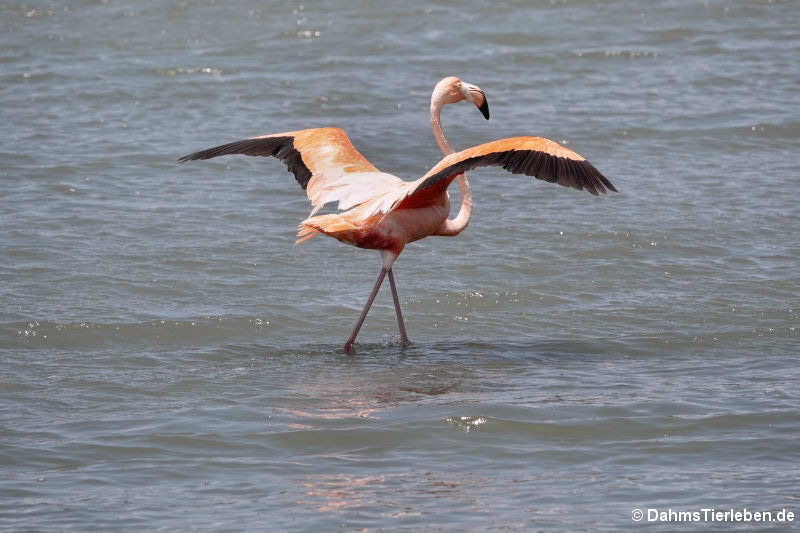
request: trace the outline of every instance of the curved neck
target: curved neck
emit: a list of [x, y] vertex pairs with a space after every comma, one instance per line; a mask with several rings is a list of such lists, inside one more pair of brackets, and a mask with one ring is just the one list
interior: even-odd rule
[[445, 137], [441, 126], [440, 117], [443, 104], [440, 98], [436, 98], [436, 93], [434, 93], [431, 100], [430, 113], [430, 121], [434, 136], [440, 148], [445, 156], [455, 152]]
[[454, 219], [446, 219], [439, 230], [438, 235], [447, 236], [453, 236], [457, 235], [467, 227], [470, 221], [472, 208], [472, 201], [471, 188], [465, 174], [461, 173], [456, 178], [459, 187], [460, 203], [460, 207], [458, 213]]
[[[456, 180], [459, 188], [460, 206], [457, 216], [453, 219], [446, 219], [443, 223], [438, 233], [440, 235], [449, 236], [453, 236], [457, 235], [467, 227], [471, 218], [472, 204], [471, 188], [464, 172], [456, 176]], [[446, 156], [455, 152], [445, 137], [441, 125], [440, 119], [441, 109], [443, 105], [442, 99], [435, 90], [431, 98], [430, 115], [430, 120], [434, 136], [444, 155]]]

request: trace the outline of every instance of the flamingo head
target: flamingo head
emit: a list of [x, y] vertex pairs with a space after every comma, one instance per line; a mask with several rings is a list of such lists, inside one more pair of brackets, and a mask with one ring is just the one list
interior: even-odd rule
[[451, 76], [443, 79], [437, 83], [433, 93], [431, 102], [433, 107], [437, 101], [440, 105], [456, 103], [465, 100], [476, 106], [487, 120], [490, 118], [488, 104], [485, 94], [478, 86], [464, 82], [456, 77]]

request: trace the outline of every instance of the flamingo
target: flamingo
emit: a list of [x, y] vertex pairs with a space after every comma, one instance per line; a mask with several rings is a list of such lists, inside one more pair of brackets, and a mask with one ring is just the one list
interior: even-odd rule
[[[203, 160], [225, 155], [273, 156], [281, 160], [306, 192], [313, 207], [309, 217], [300, 222], [296, 244], [322, 234], [347, 244], [380, 252], [382, 265], [373, 288], [350, 336], [343, 347], [349, 354], [385, 277], [389, 279], [402, 346], [410, 344], [403, 319], [392, 266], [407, 244], [429, 236], [457, 236], [469, 225], [472, 211], [472, 193], [465, 171], [482, 166], [500, 166], [512, 173], [520, 173], [594, 194], [618, 190], [592, 164], [575, 152], [551, 140], [540, 137], [517, 137], [498, 140], [455, 152], [442, 131], [440, 115], [444, 105], [466, 101], [476, 106], [487, 121], [490, 115], [485, 92], [477, 86], [449, 76], [435, 84], [430, 103], [430, 121], [436, 141], [445, 156], [419, 180], [406, 181], [377, 169], [354, 147], [343, 130], [334, 127], [316, 128], [261, 136], [233, 142], [183, 156], [178, 161]], [[450, 206], [447, 190], [454, 179], [459, 186], [460, 206], [456, 217], [449, 220]], [[338, 202], [338, 213], [315, 215], [328, 202]]]

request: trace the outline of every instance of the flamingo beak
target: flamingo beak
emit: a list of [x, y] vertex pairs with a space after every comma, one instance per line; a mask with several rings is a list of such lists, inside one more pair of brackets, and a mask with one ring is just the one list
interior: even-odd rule
[[488, 102], [485, 96], [481, 90], [481, 96], [480, 100], [483, 102], [478, 106], [478, 108], [486, 120], [489, 120], [490, 116]]
[[484, 91], [478, 87], [474, 85], [464, 83], [463, 86], [464, 95], [466, 99], [474, 104], [480, 111], [486, 120], [489, 120], [490, 116], [488, 104]]

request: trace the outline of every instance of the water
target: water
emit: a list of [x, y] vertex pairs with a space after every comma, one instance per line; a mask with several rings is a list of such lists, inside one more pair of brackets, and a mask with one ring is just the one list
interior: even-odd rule
[[[611, 531], [635, 527], [634, 510], [789, 510], [799, 515], [800, 284], [796, 160], [800, 142], [800, 13], [795, 2], [616, 2], [351, 4], [234, 2], [11, 2], [0, 5], [0, 489], [0, 530]], [[400, 348], [389, 291], [382, 290], [351, 357], [340, 352], [378, 271], [379, 255], [320, 238], [294, 247], [295, 226], [310, 210], [303, 193], [278, 161], [241, 157], [178, 165], [175, 159], [192, 151], [253, 135], [328, 125], [342, 126], [374, 165], [409, 180], [418, 177], [440, 158], [426, 119], [430, 91], [439, 78], [454, 74], [485, 89], [493, 120], [465, 104], [446, 108], [442, 118], [450, 141], [459, 148], [514, 135], [545, 135], [587, 156], [621, 191], [601, 198], [487, 168], [471, 173], [476, 208], [471, 226], [456, 239], [431, 238], [409, 246], [394, 267], [413, 347]], [[663, 523], [657, 529], [779, 531], [797, 526], [792, 523]]]

